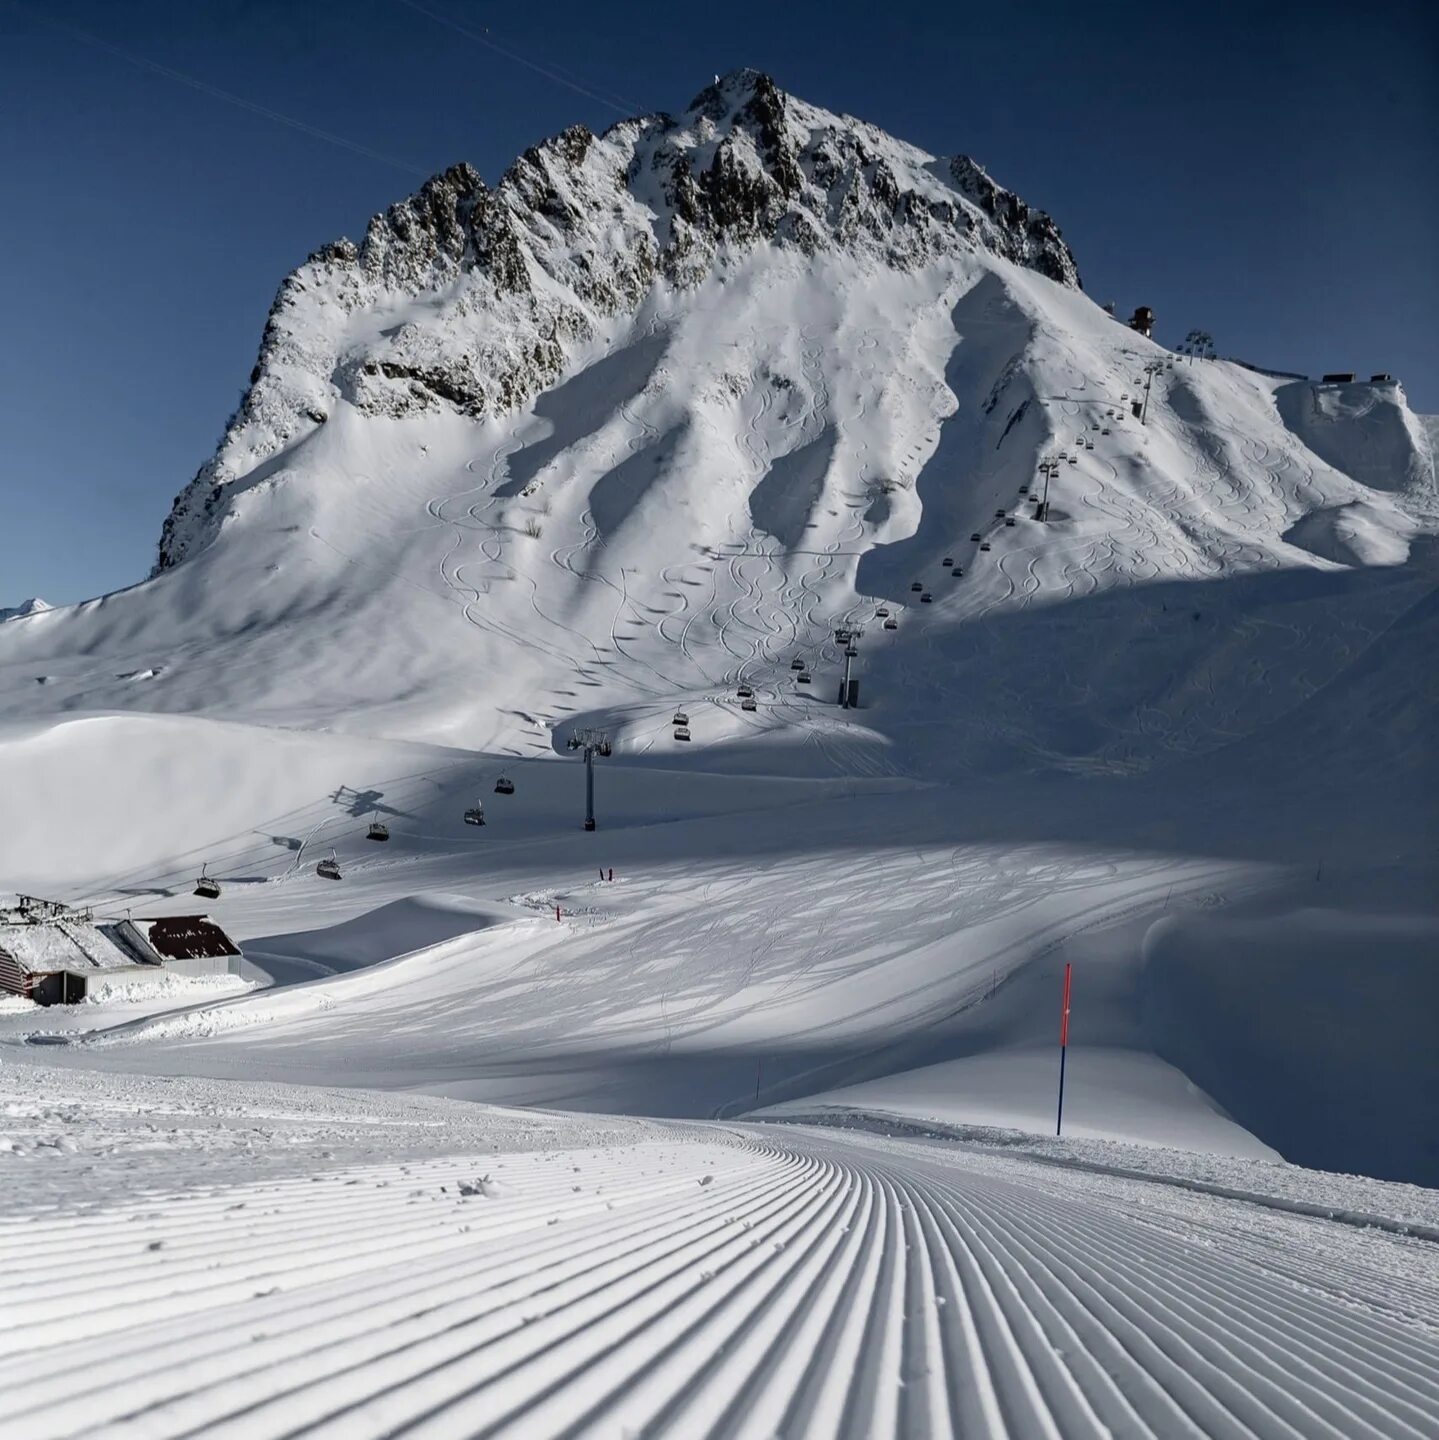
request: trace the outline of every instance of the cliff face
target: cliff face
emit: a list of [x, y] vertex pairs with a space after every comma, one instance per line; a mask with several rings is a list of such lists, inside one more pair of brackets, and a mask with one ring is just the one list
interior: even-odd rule
[[741, 70], [704, 89], [684, 113], [624, 120], [599, 137], [577, 125], [522, 154], [493, 189], [467, 164], [456, 165], [426, 182], [416, 194], [373, 219], [360, 246], [342, 239], [319, 250], [284, 281], [269, 315], [247, 393], [217, 452], [176, 500], [160, 538], [158, 570], [174, 566], [212, 539], [227, 509], [227, 488], [325, 422], [337, 400], [373, 415], [407, 416], [448, 407], [473, 418], [513, 410], [565, 375], [573, 352], [609, 318], [634, 313], [656, 282], [680, 289], [700, 283], [733, 253], [769, 245], [806, 254], [840, 250], [865, 263], [906, 271], [964, 249], [989, 251], [1073, 288], [1080, 284], [1074, 260], [1052, 220], [998, 185], [968, 157], [939, 160], [860, 121], [834, 115], [786, 95], [764, 74]]

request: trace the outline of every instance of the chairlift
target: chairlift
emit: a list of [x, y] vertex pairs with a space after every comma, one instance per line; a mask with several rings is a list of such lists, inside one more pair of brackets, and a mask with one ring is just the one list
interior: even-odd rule
[[612, 755], [612, 743], [607, 737], [601, 739], [596, 747], [596, 753], [603, 757], [608, 757]]
[[857, 657], [859, 652], [855, 647], [851, 645], [846, 648], [844, 652], [845, 656], [852, 659]]
[[921, 603], [932, 603], [932, 596], [928, 591], [921, 594], [920, 599]]
[[757, 710], [757, 703], [751, 694], [741, 700], [741, 709], [744, 711], [752, 712]]
[[923, 587], [921, 582], [916, 581], [912, 583], [910, 588], [912, 593], [917, 593], [922, 591]]
[[390, 837], [388, 827], [375, 816], [373, 816], [368, 828], [366, 838], [371, 841], [382, 842], [388, 841]]
[[1022, 496], [1029, 494], [1029, 489], [1028, 485], [1020, 485], [1018, 493]]
[[875, 613], [876, 617], [882, 619], [886, 618], [891, 614], [887, 607], [881, 606], [876, 609]]
[[679, 726], [674, 729], [673, 736], [676, 741], [690, 742], [691, 738], [690, 732], [687, 727]]
[[943, 558], [943, 564], [945, 568], [951, 567], [954, 563], [953, 557], [947, 556]]
[[804, 662], [799, 657], [795, 657], [792, 661], [790, 667], [792, 671], [800, 671], [804, 669]]
[[752, 698], [754, 693], [751, 687], [746, 684], [741, 684], [737, 690], [737, 696], [742, 700]]
[[972, 543], [977, 543], [981, 540], [981, 536], [979, 532], [972, 532], [970, 539]]
[[220, 898], [221, 888], [217, 881], [207, 875], [207, 866], [202, 865], [202, 873], [195, 883], [193, 894], [208, 899]]
[[811, 684], [811, 679], [810, 674], [806, 671], [802, 671], [797, 677], [797, 684], [807, 685]]
[[1086, 448], [1092, 451], [1094, 448], [1094, 444], [1092, 440], [1086, 440]]
[[513, 782], [507, 778], [502, 776], [497, 779], [494, 789], [494, 793], [507, 795], [515, 793], [515, 787]]
[[898, 626], [897, 620], [893, 618], [886, 618], [883, 623], [884, 630], [897, 630]]
[[1072, 455], [1068, 457], [1068, 463], [1073, 466], [1073, 465], [1077, 465], [1077, 456]]
[[987, 552], [991, 550], [990, 542], [986, 541], [981, 543], [980, 547], [979, 547], [982, 552]]
[[464, 811], [464, 823], [476, 826], [484, 826], [486, 822], [482, 804], [478, 802]]
[[689, 722], [687, 713], [681, 710], [677, 710], [673, 717], [672, 724], [677, 727], [682, 727], [687, 726]]
[[342, 873], [337, 859], [333, 850], [331, 856], [320, 861], [316, 867], [316, 873], [318, 877], [338, 881], [342, 879]]
[[962, 577], [964, 572], [962, 566], [955, 566], [951, 572], [954, 578]]
[[1016, 523], [1015, 517], [1007, 517], [1005, 523], [1007, 527], [1014, 527]]
[[1111, 434], [1110, 428], [1106, 426], [1101, 431], [1102, 435], [1107, 436]]

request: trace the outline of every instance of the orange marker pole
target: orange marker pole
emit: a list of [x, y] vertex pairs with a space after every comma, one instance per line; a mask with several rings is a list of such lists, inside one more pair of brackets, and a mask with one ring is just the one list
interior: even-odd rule
[[1062, 1134], [1062, 1123], [1066, 1054], [1071, 1002], [1072, 965], [1066, 962], [1064, 976], [1060, 1038], [1061, 1052], [1059, 1077], [1056, 1137]]

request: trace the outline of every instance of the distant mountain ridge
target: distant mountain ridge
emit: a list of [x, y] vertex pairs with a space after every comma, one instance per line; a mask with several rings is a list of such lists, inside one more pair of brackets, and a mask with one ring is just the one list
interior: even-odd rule
[[[730, 256], [767, 245], [805, 255], [839, 251], [890, 269], [910, 272], [942, 256], [985, 251], [1078, 289], [1079, 270], [1054, 221], [999, 185], [967, 155], [938, 159], [863, 122], [833, 114], [783, 93], [766, 74], [741, 69], [705, 88], [678, 118], [663, 114], [621, 121], [599, 136], [577, 124], [523, 153], [493, 189], [466, 163], [450, 167], [371, 222], [360, 246], [343, 239], [322, 248], [283, 282], [268, 319], [249, 387], [216, 454], [177, 498], [160, 539], [157, 572], [175, 565], [212, 539], [227, 508], [227, 487], [256, 475], [265, 461], [325, 423], [339, 399], [366, 413], [399, 417], [450, 408], [473, 418], [510, 412], [559, 380], [604, 321], [636, 312], [656, 282], [680, 289], [699, 284]], [[387, 314], [399, 302], [428, 294], [434, 303], [424, 320]]]
[[18, 607], [0, 607], [0, 623], [44, 613], [54, 608], [46, 601], [38, 597], [32, 597], [22, 602]]

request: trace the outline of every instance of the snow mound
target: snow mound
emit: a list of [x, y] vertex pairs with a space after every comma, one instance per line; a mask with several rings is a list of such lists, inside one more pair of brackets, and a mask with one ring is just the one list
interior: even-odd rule
[[1408, 559], [1414, 526], [1407, 516], [1374, 503], [1357, 500], [1349, 503], [1317, 510], [1302, 518], [1283, 535], [1286, 541], [1319, 557], [1341, 565], [1362, 566], [1401, 565]]
[[41, 598], [34, 597], [24, 601], [17, 607], [0, 607], [0, 623], [40, 615], [50, 611], [54, 608]]

